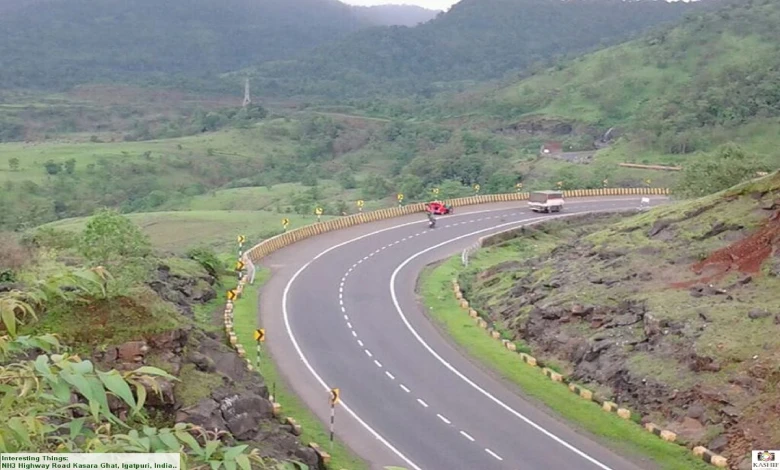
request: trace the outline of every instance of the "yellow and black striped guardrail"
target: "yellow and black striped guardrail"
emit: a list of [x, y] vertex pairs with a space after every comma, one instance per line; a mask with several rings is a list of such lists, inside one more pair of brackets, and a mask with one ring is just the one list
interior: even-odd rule
[[[246, 260], [255, 264], [271, 253], [297, 242], [313, 236], [362, 224], [423, 212], [426, 208], [423, 202], [400, 207], [389, 208], [355, 214], [297, 228], [263, 241], [250, 248], [244, 256]], [[670, 190], [665, 188], [605, 188], [597, 189], [566, 190], [563, 194], [565, 198], [641, 195], [669, 195]], [[513, 193], [482, 195], [446, 200], [445, 203], [454, 207], [493, 203], [519, 201], [528, 200], [529, 192], [522, 193]]]

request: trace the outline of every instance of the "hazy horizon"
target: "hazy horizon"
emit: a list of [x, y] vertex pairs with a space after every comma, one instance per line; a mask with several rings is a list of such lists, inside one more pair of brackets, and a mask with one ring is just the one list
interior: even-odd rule
[[410, 5], [414, 5], [433, 10], [448, 10], [453, 5], [459, 2], [461, 0], [339, 0], [350, 5], [367, 6], [371, 6], [392, 4], [401, 5], [399, 4]]

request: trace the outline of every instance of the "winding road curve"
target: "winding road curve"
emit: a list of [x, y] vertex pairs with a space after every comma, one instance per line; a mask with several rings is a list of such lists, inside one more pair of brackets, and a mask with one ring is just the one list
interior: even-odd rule
[[[521, 202], [462, 207], [455, 214], [439, 218], [437, 229], [430, 230], [423, 214], [362, 225], [313, 237], [277, 251], [262, 261], [274, 273], [261, 292], [261, 320], [267, 332], [267, 346], [288, 382], [323, 422], [329, 421], [328, 387], [340, 387], [342, 402], [337, 408], [336, 434], [376, 469], [395, 464], [413, 470], [545, 470], [556, 469], [595, 470], [634, 470], [652, 467], [647, 462], [626, 460], [524, 400], [511, 386], [465, 357], [427, 320], [414, 294], [417, 276], [427, 264], [459, 252], [480, 237], [506, 229], [559, 216], [533, 213]], [[563, 216], [590, 211], [631, 209], [637, 207], [642, 196], [570, 199]], [[665, 197], [651, 197], [651, 205], [665, 202]]]

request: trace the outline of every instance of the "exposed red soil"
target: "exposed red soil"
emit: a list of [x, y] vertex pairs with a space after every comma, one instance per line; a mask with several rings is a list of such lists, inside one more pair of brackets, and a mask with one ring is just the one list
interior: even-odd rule
[[688, 288], [696, 284], [713, 282], [721, 279], [731, 273], [758, 274], [764, 261], [771, 256], [774, 251], [780, 249], [780, 209], [767, 220], [759, 230], [747, 237], [712, 253], [709, 257], [693, 265], [690, 269], [698, 276], [703, 276], [691, 281], [673, 283], [671, 287], [682, 288]]

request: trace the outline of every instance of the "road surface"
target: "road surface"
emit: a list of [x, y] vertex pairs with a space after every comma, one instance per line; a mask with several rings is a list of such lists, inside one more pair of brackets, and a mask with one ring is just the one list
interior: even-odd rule
[[[261, 320], [267, 331], [267, 346], [288, 382], [325, 424], [329, 421], [328, 388], [340, 388], [343, 402], [336, 408], [336, 434], [375, 469], [394, 464], [412, 470], [636, 470], [654, 467], [646, 462], [625, 459], [521, 398], [514, 388], [465, 357], [427, 320], [414, 294], [417, 277], [426, 264], [460, 252], [480, 237], [527, 223], [559, 216], [531, 213], [522, 202], [461, 207], [452, 215], [439, 217], [436, 229], [430, 230], [424, 213], [355, 227], [308, 239], [274, 253], [262, 262], [274, 273], [261, 292]], [[569, 199], [562, 216], [589, 211], [638, 208], [641, 196]], [[666, 201], [664, 197], [651, 197], [653, 206]]]

